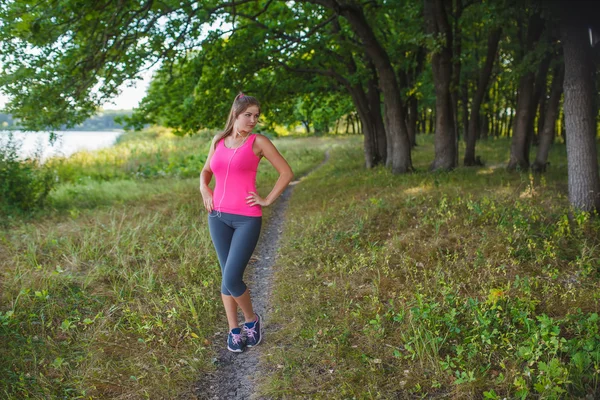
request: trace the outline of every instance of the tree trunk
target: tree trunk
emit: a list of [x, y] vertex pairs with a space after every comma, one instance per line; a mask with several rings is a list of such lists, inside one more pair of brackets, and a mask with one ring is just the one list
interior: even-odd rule
[[[447, 40], [451, 40], [453, 44], [453, 48], [451, 48], [451, 56], [453, 60], [452, 71], [452, 82], [450, 90], [454, 123], [455, 135], [457, 142], [460, 138], [459, 123], [459, 88], [461, 87], [460, 83], [461, 65], [462, 42], [460, 20], [463, 10], [462, 0], [455, 0], [454, 18], [454, 22], [453, 26], [449, 28], [449, 32], [452, 32], [452, 38]], [[449, 12], [452, 13], [452, 0], [446, 0], [446, 7], [449, 8]], [[463, 103], [463, 107], [466, 111], [466, 104]]]
[[354, 4], [346, 4], [339, 7], [339, 12], [347, 19], [355, 34], [361, 39], [365, 52], [376, 67], [379, 79], [379, 85], [383, 94], [386, 126], [392, 146], [392, 173], [405, 173], [413, 170], [411, 156], [411, 148], [405, 124], [405, 119], [401, 99], [401, 95], [397, 80], [396, 75], [387, 53], [377, 39], [364, 14], [362, 7]]
[[531, 143], [537, 143], [536, 133], [534, 130], [535, 120], [538, 108], [545, 100], [547, 88], [547, 77], [550, 64], [553, 55], [550, 53], [544, 57], [540, 63], [536, 77], [534, 87], [534, 94], [531, 106], [530, 117], [528, 128], [528, 149], [531, 145]]
[[450, 88], [452, 77], [452, 33], [448, 23], [446, 9], [448, 0], [425, 0], [425, 17], [429, 33], [437, 36], [444, 35], [445, 43], [440, 50], [432, 54], [432, 67], [435, 87], [436, 99], [435, 154], [434, 160], [430, 168], [432, 170], [449, 170], [457, 166], [456, 160], [457, 152], [455, 125]]
[[302, 120], [301, 122], [304, 127], [305, 127], [307, 135], [311, 133], [310, 128], [310, 122], [305, 120]]
[[432, 134], [435, 130], [435, 123], [434, 125], [435, 116], [434, 118], [435, 111], [433, 111], [429, 113], [429, 124], [428, 133]]
[[586, 25], [574, 13], [573, 17], [566, 18], [561, 21], [561, 41], [563, 45], [565, 64], [564, 93], [564, 109], [566, 129], [568, 138], [567, 147], [569, 199], [572, 205], [584, 211], [591, 211], [600, 209], [600, 180], [598, 170], [596, 139], [596, 110], [594, 104], [594, 68]]
[[560, 98], [562, 94], [564, 74], [564, 69], [562, 63], [555, 67], [552, 80], [550, 96], [547, 103], [547, 108], [544, 113], [543, 130], [537, 135], [539, 140], [535, 162], [532, 165], [532, 171], [537, 173], [546, 172], [548, 155], [556, 133], [556, 121], [558, 117]]
[[464, 82], [462, 82], [461, 87], [462, 119], [462, 129], [464, 140], [466, 141], [467, 132], [469, 121], [469, 83], [467, 79], [464, 79]]
[[481, 165], [480, 161], [475, 158], [475, 151], [477, 136], [479, 129], [480, 109], [486, 92], [488, 88], [489, 81], [491, 76], [501, 34], [501, 28], [491, 30], [488, 38], [488, 42], [486, 60], [484, 65], [480, 72], [477, 89], [471, 105], [471, 113], [468, 126], [467, 135], [467, 140], [464, 161], [465, 166]]
[[359, 117], [363, 123], [364, 147], [365, 167], [369, 169], [375, 166], [381, 161], [378, 157], [375, 147], [376, 140], [375, 137], [375, 124], [370, 113], [368, 103], [367, 97], [361, 85], [352, 85], [348, 84], [347, 88], [350, 93], [358, 113]]
[[518, 97], [514, 127], [511, 145], [511, 151], [510, 160], [508, 166], [509, 171], [519, 168], [526, 171], [529, 167], [529, 150], [527, 137], [531, 110], [531, 104], [533, 99], [534, 79], [534, 73], [528, 71], [520, 80], [518, 92]]
[[[518, 168], [526, 171], [529, 167], [529, 148], [530, 140], [528, 136], [529, 132], [530, 122], [532, 111], [532, 105], [534, 98], [534, 90], [535, 74], [532, 72], [526, 72], [521, 78], [519, 82], [518, 95], [514, 128], [511, 144], [511, 149], [510, 160], [508, 164], [508, 170], [514, 170]], [[527, 38], [523, 46], [523, 52], [532, 51], [536, 42], [538, 41], [543, 29], [543, 21], [538, 14], [534, 14], [529, 20]]]
[[[388, 157], [392, 154], [388, 154], [388, 145], [385, 126], [381, 112], [381, 104], [380, 95], [375, 76], [374, 76], [367, 81], [367, 97], [370, 115], [374, 125], [375, 148], [377, 156], [381, 163], [387, 166]], [[374, 75], [376, 72], [374, 69], [373, 71]]]
[[407, 123], [408, 133], [411, 145], [413, 148], [417, 146], [416, 137], [417, 128], [418, 110], [418, 106], [416, 97], [412, 96], [408, 99], [408, 118]]
[[[416, 95], [411, 95], [408, 100], [408, 117], [407, 124], [411, 148], [417, 147], [416, 136], [419, 131], [419, 123], [420, 115], [418, 109], [418, 101]], [[427, 54], [427, 51], [425, 47], [420, 46], [414, 54], [415, 60], [415, 66], [408, 71], [407, 76], [408, 84], [411, 89], [416, 87], [419, 74], [423, 71], [425, 63], [425, 58]]]

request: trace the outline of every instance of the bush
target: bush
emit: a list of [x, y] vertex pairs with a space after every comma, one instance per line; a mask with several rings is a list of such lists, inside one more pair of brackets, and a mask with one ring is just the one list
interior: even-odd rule
[[11, 134], [6, 141], [0, 141], [0, 215], [8, 215], [18, 212], [29, 212], [41, 208], [45, 205], [46, 200], [56, 181], [54, 172], [51, 168], [44, 166], [41, 162], [39, 155], [21, 160], [19, 154], [20, 144], [14, 141]]

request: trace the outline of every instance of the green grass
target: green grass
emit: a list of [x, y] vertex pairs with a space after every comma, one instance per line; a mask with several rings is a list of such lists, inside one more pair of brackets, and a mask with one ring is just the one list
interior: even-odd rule
[[[113, 148], [94, 153], [83, 153], [54, 164], [61, 181], [50, 195], [50, 207], [26, 219], [14, 218], [0, 235], [0, 398], [174, 398], [181, 395], [191, 397], [194, 382], [213, 369], [213, 337], [227, 326], [219, 295], [220, 270], [210, 239], [197, 181], [202, 163], [184, 164], [168, 169], [164, 160], [205, 159], [210, 136], [178, 138], [171, 135], [135, 134]], [[309, 138], [274, 140], [298, 176], [322, 161], [326, 143]], [[258, 191], [267, 194], [278, 174], [266, 161], [259, 169]], [[135, 164], [144, 166], [143, 170], [165, 173], [138, 174], [140, 168], [129, 168]], [[147, 148], [143, 157], [131, 149]]]
[[[421, 137], [412, 158], [417, 172], [396, 177], [383, 167], [365, 171], [360, 137], [282, 139], [274, 141], [299, 177], [322, 161], [325, 149], [330, 149], [330, 161], [295, 187], [275, 277], [269, 328], [262, 361], [267, 372], [260, 381], [259, 392], [273, 398], [565, 398], [592, 396], [600, 389], [600, 335], [598, 324], [600, 263], [599, 220], [568, 208], [565, 146], [553, 147], [549, 172], [542, 177], [504, 171], [510, 148], [507, 140], [480, 142], [477, 149], [487, 166], [437, 173], [427, 172], [433, 153], [432, 137]], [[198, 175], [207, 151], [211, 133], [182, 138], [159, 130], [126, 135], [115, 148], [79, 155], [53, 163], [59, 181], [48, 202], [49, 207], [28, 218], [14, 217], [0, 236], [0, 398], [191, 398], [194, 383], [213, 370], [214, 338], [226, 325], [219, 294], [220, 272], [208, 233], [198, 186]], [[258, 176], [259, 193], [269, 192], [277, 172], [264, 161]]]
[[420, 145], [412, 154], [417, 173], [395, 176], [385, 169], [363, 170], [360, 138], [352, 138], [333, 151], [329, 163], [298, 185], [291, 200], [283, 245], [276, 272], [270, 324], [282, 328], [269, 334], [269, 348], [263, 359], [269, 372], [261, 379], [260, 391], [265, 397], [348, 398], [568, 398], [594, 396], [600, 391], [600, 333], [599, 328], [600, 220], [569, 208], [567, 196], [566, 159], [563, 144], [553, 147], [549, 173], [541, 177], [505, 171], [509, 145], [507, 140], [481, 142], [477, 149], [488, 166], [481, 168], [459, 168], [452, 172], [428, 173], [434, 148], [431, 137], [419, 138]]

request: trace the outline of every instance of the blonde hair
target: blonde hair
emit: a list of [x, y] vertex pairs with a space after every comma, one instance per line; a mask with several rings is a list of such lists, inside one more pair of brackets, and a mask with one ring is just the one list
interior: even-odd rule
[[256, 106], [260, 109], [260, 104], [256, 98], [252, 96], [248, 96], [240, 92], [236, 97], [233, 103], [225, 126], [224, 131], [217, 135], [216, 139], [214, 143], [215, 147], [219, 141], [233, 133], [234, 125], [235, 121], [239, 115], [243, 113], [247, 109], [251, 106]]

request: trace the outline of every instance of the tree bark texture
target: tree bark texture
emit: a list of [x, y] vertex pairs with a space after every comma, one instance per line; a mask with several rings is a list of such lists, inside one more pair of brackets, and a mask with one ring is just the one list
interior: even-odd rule
[[476, 92], [473, 98], [471, 106], [471, 113], [468, 124], [466, 148], [464, 159], [464, 165], [469, 166], [480, 165], [475, 156], [475, 150], [478, 133], [480, 129], [480, 111], [482, 103], [488, 87], [491, 76], [501, 34], [501, 28], [496, 28], [491, 31], [488, 38], [488, 42], [486, 59], [483, 67], [480, 72]]
[[376, 78], [373, 77], [368, 79], [367, 90], [367, 98], [372, 122], [373, 120], [374, 128], [375, 148], [377, 153], [377, 157], [385, 166], [388, 158], [388, 146], [385, 126], [382, 115], [381, 107], [380, 92], [377, 86]]
[[436, 97], [435, 148], [434, 161], [431, 166], [430, 170], [449, 170], [457, 167], [457, 149], [455, 125], [450, 88], [452, 81], [452, 32], [447, 19], [447, 7], [451, 7], [451, 2], [447, 0], [425, 0], [425, 8], [424, 13], [428, 32], [437, 37], [441, 35], [445, 36], [445, 41], [440, 50], [432, 53], [432, 66]]
[[561, 41], [563, 45], [565, 64], [564, 93], [564, 110], [567, 138], [568, 183], [569, 189], [569, 198], [572, 205], [579, 209], [586, 211], [600, 210], [600, 183], [598, 167], [596, 140], [596, 110], [594, 104], [594, 68], [586, 25], [573, 13], [573, 17], [569, 16], [561, 21]]
[[543, 129], [538, 133], [538, 144], [536, 158], [532, 166], [532, 171], [539, 173], [546, 171], [548, 155], [556, 134], [556, 122], [558, 118], [560, 100], [563, 88], [564, 70], [562, 63], [555, 66], [552, 79], [550, 95], [547, 103], [547, 107], [544, 113]]

